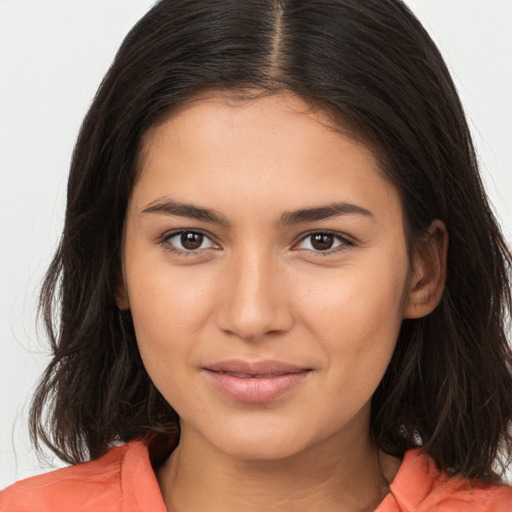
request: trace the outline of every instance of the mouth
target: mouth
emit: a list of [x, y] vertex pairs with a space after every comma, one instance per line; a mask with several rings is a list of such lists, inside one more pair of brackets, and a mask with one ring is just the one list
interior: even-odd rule
[[251, 403], [259, 403], [272, 401], [298, 387], [308, 376], [312, 372], [311, 368], [302, 367], [277, 361], [248, 362], [239, 360], [231, 360], [209, 365], [203, 369], [210, 382], [215, 390], [225, 396], [236, 401]]
[[253, 374], [239, 373], [235, 372], [222, 371], [220, 372], [216, 372], [218, 373], [235, 377], [247, 379], [245, 378], [272, 378], [282, 376], [282, 375], [286, 375], [288, 373], [275, 373]]

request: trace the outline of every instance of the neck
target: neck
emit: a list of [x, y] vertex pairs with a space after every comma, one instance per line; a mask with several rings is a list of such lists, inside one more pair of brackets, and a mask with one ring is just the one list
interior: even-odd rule
[[185, 430], [182, 434], [180, 443], [172, 455], [156, 473], [167, 508], [170, 512], [194, 511], [222, 512], [243, 511], [249, 512], [265, 510], [283, 512], [300, 510], [304, 512], [369, 512], [374, 510], [388, 492], [388, 487], [382, 473], [388, 481], [392, 480], [399, 466], [398, 460], [381, 453], [380, 458], [382, 472], [379, 466], [377, 452], [369, 435], [356, 441], [345, 442], [334, 437], [292, 456], [276, 460], [246, 460], [218, 451], [204, 439]]

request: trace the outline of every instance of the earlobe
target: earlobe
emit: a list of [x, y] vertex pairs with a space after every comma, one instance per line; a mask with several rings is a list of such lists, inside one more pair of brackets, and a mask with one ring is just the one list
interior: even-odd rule
[[123, 273], [119, 271], [119, 274], [116, 280], [116, 289], [115, 298], [117, 306], [120, 310], [129, 310], [130, 306], [128, 294]]
[[413, 266], [404, 313], [404, 318], [412, 319], [426, 316], [436, 308], [440, 301], [445, 287], [447, 267], [448, 235], [445, 224], [437, 218], [431, 224], [424, 238], [416, 249], [413, 258]]

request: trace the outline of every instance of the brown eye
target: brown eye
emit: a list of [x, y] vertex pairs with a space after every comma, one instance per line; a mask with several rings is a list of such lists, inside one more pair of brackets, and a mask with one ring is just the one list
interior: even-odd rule
[[182, 232], [180, 240], [181, 244], [185, 249], [190, 250], [194, 250], [199, 248], [202, 244], [204, 239], [204, 235], [200, 233], [192, 232]]
[[311, 244], [313, 248], [320, 251], [324, 251], [332, 248], [334, 243], [335, 239], [334, 235], [328, 234], [320, 233], [311, 236]]
[[208, 236], [200, 231], [190, 230], [182, 230], [168, 235], [161, 242], [167, 249], [180, 255], [187, 255], [187, 253], [194, 254], [198, 254], [205, 250], [219, 248]]
[[354, 244], [342, 234], [340, 234], [329, 232], [314, 232], [303, 237], [301, 241], [297, 244], [296, 248], [309, 250], [314, 253], [324, 253], [327, 255], [343, 249], [348, 246], [352, 246]]

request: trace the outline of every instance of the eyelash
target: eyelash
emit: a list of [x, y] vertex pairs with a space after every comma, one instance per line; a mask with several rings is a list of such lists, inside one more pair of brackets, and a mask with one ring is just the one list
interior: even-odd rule
[[[217, 245], [212, 239], [211, 235], [204, 231], [199, 229], [182, 229], [174, 231], [165, 234], [161, 239], [159, 243], [165, 247], [165, 249], [175, 254], [180, 257], [184, 257], [197, 256], [200, 250], [203, 251], [212, 249], [216, 250]], [[190, 233], [198, 235], [202, 235], [205, 239], [209, 240], [214, 246], [203, 249], [197, 250], [178, 249], [173, 246], [170, 241], [173, 238], [178, 237], [186, 233]]]
[[[165, 247], [165, 249], [175, 254], [180, 257], [184, 257], [197, 256], [201, 251], [214, 249], [217, 250], [218, 246], [212, 239], [211, 235], [204, 231], [199, 229], [180, 229], [166, 234], [157, 242]], [[346, 250], [347, 248], [355, 245], [353, 241], [346, 236], [340, 233], [327, 230], [317, 230], [303, 234], [299, 240], [292, 245], [295, 246], [316, 235], [326, 235], [334, 237], [339, 244], [333, 248], [324, 251], [311, 249], [295, 249], [302, 251], [308, 251], [315, 257], [319, 256], [324, 257]], [[213, 247], [208, 247], [204, 249], [189, 250], [185, 249], [177, 249], [171, 244], [170, 240], [181, 235], [189, 233], [202, 236], [213, 244]]]
[[310, 252], [314, 257], [324, 257], [341, 252], [355, 245], [354, 241], [349, 238], [345, 235], [338, 232], [326, 230], [316, 230], [304, 234], [294, 245], [295, 246], [316, 235], [326, 235], [334, 237], [335, 241], [339, 242], [339, 244], [333, 248], [322, 251], [321, 250], [307, 249], [296, 249], [298, 250], [302, 250]]

